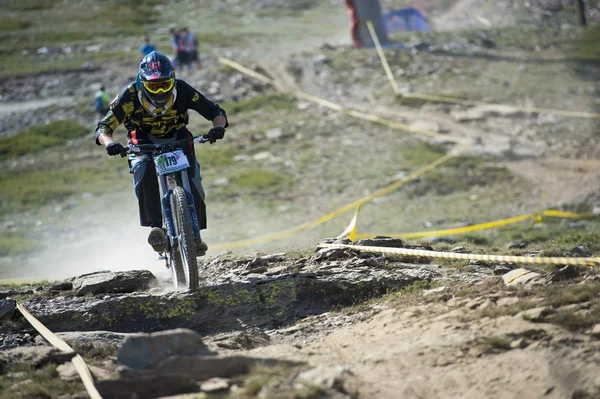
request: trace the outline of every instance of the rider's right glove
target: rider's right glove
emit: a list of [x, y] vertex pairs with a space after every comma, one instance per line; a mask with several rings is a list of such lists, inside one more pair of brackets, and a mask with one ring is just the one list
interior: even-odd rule
[[111, 142], [113, 143], [109, 143], [106, 147], [106, 150], [109, 156], [113, 156], [118, 155], [124, 156], [126, 154], [126, 150], [120, 143], [116, 142]]
[[221, 127], [220, 125], [209, 130], [208, 135], [207, 134], [210, 143], [212, 144], [216, 142], [216, 140], [223, 139], [224, 137], [225, 132], [225, 128]]

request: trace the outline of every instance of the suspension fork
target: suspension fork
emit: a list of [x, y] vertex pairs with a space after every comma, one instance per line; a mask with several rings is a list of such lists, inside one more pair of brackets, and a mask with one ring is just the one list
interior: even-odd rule
[[162, 206], [165, 222], [165, 227], [167, 231], [167, 234], [169, 241], [170, 248], [175, 249], [178, 245], [178, 239], [175, 232], [174, 220], [173, 215], [173, 211], [170, 200], [173, 192], [172, 188], [167, 183], [168, 176], [162, 176], [158, 175], [159, 184], [163, 195], [161, 199]]
[[183, 187], [186, 193], [190, 214], [192, 219], [194, 234], [194, 238], [199, 241], [200, 235], [199, 223], [195, 206], [195, 202], [192, 193], [187, 170], [183, 170], [181, 173], [181, 178]]

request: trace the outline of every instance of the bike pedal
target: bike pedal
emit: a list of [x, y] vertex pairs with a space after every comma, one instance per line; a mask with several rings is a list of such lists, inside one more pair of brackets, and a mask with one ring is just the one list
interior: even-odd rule
[[197, 251], [196, 256], [197, 257], [205, 256], [206, 252], [207, 251]]
[[166, 256], [162, 254], [160, 254], [157, 256], [157, 260], [159, 261], [163, 261], [166, 260]]

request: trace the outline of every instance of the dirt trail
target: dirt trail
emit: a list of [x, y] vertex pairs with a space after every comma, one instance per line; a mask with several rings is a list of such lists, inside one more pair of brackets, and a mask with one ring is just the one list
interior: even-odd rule
[[23, 113], [33, 111], [37, 109], [46, 107], [55, 104], [61, 104], [62, 106], [69, 105], [74, 102], [73, 97], [54, 97], [52, 98], [47, 98], [43, 99], [20, 102], [0, 103], [0, 116], [12, 113]]
[[[583, 344], [587, 339], [566, 332], [550, 324], [533, 323], [523, 319], [521, 315], [469, 320], [477, 313], [464, 305], [470, 300], [453, 301], [452, 306], [436, 304], [398, 309], [384, 309], [370, 319], [338, 330], [320, 341], [303, 346], [301, 335], [294, 345], [278, 345], [253, 350], [251, 354], [257, 356], [278, 356], [289, 360], [306, 361], [313, 365], [345, 365], [357, 376], [359, 396], [367, 398], [532, 398], [569, 398], [578, 388], [584, 391], [588, 387], [600, 387], [599, 359], [592, 348], [600, 349], [600, 343]], [[507, 336], [516, 341], [523, 337], [529, 337], [530, 346], [510, 350], [493, 348], [485, 344], [487, 338]], [[572, 342], [568, 347], [559, 342]]]

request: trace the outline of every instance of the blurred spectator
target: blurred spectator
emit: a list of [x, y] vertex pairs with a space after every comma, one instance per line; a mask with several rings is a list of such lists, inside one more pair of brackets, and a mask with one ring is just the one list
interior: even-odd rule
[[146, 37], [144, 40], [144, 44], [140, 47], [140, 51], [142, 58], [149, 54], [150, 53], [156, 50], [156, 46], [150, 42], [150, 38]]
[[94, 104], [95, 110], [101, 118], [105, 114], [108, 109], [109, 102], [110, 100], [109, 96], [105, 91], [104, 85], [102, 85], [95, 95]]
[[174, 54], [173, 63], [176, 68], [180, 68], [183, 64], [185, 56], [183, 47], [181, 44], [181, 33], [175, 28], [170, 28], [169, 33], [171, 36], [171, 46]]
[[184, 49], [185, 55], [185, 64], [187, 64], [189, 69], [192, 71], [194, 64], [200, 69], [200, 64], [198, 54], [198, 43], [196, 38], [194, 34], [190, 32], [185, 26], [181, 31], [181, 43]]

